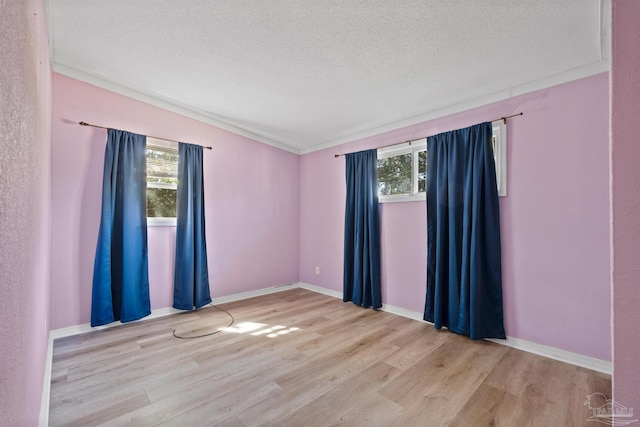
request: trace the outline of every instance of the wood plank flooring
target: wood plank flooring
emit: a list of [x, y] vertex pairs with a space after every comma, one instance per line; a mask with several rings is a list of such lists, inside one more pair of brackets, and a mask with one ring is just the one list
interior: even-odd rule
[[54, 344], [50, 406], [50, 426], [60, 426], [275, 426], [585, 426], [591, 413], [583, 404], [587, 395], [598, 391], [611, 396], [611, 384], [609, 376], [484, 341], [473, 341], [446, 331], [436, 331], [431, 325], [382, 312], [363, 308], [301, 288], [221, 305], [236, 318], [233, 326], [217, 334], [197, 339], [175, 339], [172, 333], [192, 336], [216, 331], [230, 323], [228, 315], [212, 307], [56, 340]]

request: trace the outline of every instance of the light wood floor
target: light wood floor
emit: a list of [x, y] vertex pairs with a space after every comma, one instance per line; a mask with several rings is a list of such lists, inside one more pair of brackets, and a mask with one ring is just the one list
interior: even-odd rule
[[583, 403], [587, 395], [596, 392], [612, 395], [609, 376], [484, 341], [476, 342], [446, 331], [437, 331], [430, 325], [383, 312], [366, 309], [306, 290], [296, 289], [221, 305], [235, 316], [235, 325], [230, 329], [205, 338], [185, 340], [172, 337], [174, 327], [179, 335], [212, 332], [228, 324], [227, 314], [210, 308], [56, 340], [54, 344], [50, 409], [50, 426], [135, 425], [206, 426], [583, 426], [591, 413]]

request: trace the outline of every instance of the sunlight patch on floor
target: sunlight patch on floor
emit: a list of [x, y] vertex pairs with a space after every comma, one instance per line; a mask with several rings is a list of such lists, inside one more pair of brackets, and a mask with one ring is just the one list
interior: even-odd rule
[[244, 322], [233, 326], [222, 329], [226, 332], [239, 333], [251, 333], [252, 336], [260, 336], [264, 335], [270, 338], [274, 338], [279, 336], [288, 334], [301, 329], [297, 327], [288, 327], [280, 325], [271, 326], [262, 323], [248, 322]]

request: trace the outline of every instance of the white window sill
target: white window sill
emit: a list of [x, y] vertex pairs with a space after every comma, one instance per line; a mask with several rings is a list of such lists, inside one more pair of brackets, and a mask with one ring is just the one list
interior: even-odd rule
[[424, 202], [426, 199], [426, 194], [425, 192], [414, 195], [407, 195], [385, 196], [379, 196], [379, 203], [385, 203], [408, 202]]
[[176, 225], [176, 218], [171, 218], [157, 217], [149, 218], [148, 216], [147, 221], [147, 226], [155, 227], [159, 226], [170, 227], [175, 227]]

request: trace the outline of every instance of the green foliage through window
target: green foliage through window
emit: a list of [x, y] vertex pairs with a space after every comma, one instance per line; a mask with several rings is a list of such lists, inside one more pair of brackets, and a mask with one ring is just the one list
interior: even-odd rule
[[411, 153], [378, 159], [377, 163], [378, 177], [378, 195], [384, 195], [412, 194], [412, 157]]
[[160, 146], [147, 144], [147, 218], [176, 218], [178, 170], [178, 154], [177, 149]]
[[426, 150], [418, 151], [418, 192], [426, 192], [426, 178], [427, 158], [427, 154]]
[[147, 217], [152, 218], [157, 217], [172, 218], [176, 218], [176, 202], [177, 190], [168, 188], [157, 188], [147, 187]]
[[416, 141], [412, 146], [399, 149], [395, 148], [379, 151], [380, 156], [377, 162], [378, 184], [378, 194], [382, 201], [401, 200], [405, 200], [426, 192], [426, 176], [427, 158], [425, 146], [427, 141]]
[[[378, 175], [378, 191], [379, 201], [384, 202], [425, 200], [427, 185], [427, 161], [426, 138], [418, 140], [413, 140], [411, 144], [405, 143], [378, 149], [377, 171]], [[493, 152], [496, 170], [496, 178], [499, 196], [507, 196], [507, 139], [506, 124], [504, 120], [493, 121], [491, 144], [491, 148]]]

